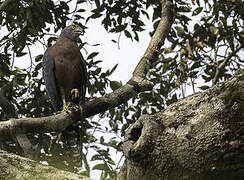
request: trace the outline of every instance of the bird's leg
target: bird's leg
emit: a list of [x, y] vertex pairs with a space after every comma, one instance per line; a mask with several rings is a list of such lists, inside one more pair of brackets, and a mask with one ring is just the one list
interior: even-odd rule
[[70, 106], [70, 103], [66, 103], [65, 98], [63, 100], [63, 107], [62, 112], [63, 112], [67, 111], [69, 106]]
[[61, 112], [63, 112], [67, 111], [70, 104], [71, 103], [66, 103], [65, 94], [64, 90], [63, 89], [62, 87], [60, 90], [60, 92], [63, 104], [63, 108]]
[[72, 100], [73, 100], [79, 97], [79, 90], [77, 89], [72, 89], [71, 92]]

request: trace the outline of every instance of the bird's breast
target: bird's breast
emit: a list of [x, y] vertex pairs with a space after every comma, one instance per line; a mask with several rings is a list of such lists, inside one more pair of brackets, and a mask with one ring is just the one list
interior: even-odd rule
[[81, 84], [81, 69], [80, 69], [82, 61], [81, 62], [82, 56], [78, 47], [75, 42], [74, 42], [67, 38], [61, 38], [56, 42], [54, 46], [50, 47], [48, 50], [50, 54], [53, 58], [55, 66], [54, 70], [58, 87], [62, 88], [65, 90], [65, 94], [67, 94], [67, 96], [70, 96], [70, 90], [76, 88], [80, 88]]
[[75, 42], [67, 38], [60, 38], [62, 39], [58, 39], [56, 43], [51, 47], [48, 50], [51, 55], [54, 59], [56, 59], [61, 62], [70, 61], [75, 62], [75, 61], [79, 62], [82, 56], [78, 47]]

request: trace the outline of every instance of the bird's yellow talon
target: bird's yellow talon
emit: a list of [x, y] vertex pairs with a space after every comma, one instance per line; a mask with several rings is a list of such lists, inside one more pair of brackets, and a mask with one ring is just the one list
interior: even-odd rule
[[67, 106], [66, 104], [63, 108], [62, 112], [64, 112], [68, 110], [69, 106], [69, 103]]
[[[43, 77], [48, 94], [53, 106], [54, 110], [58, 113], [66, 111], [70, 107], [65, 105], [77, 104], [84, 100], [87, 87], [87, 79], [88, 75], [86, 67], [86, 62], [80, 53], [80, 49], [77, 45], [78, 36], [81, 34], [82, 28], [77, 25], [73, 24], [63, 29], [60, 35], [55, 44], [47, 49], [44, 54], [43, 59]], [[63, 107], [62, 111], [59, 110]], [[69, 68], [65, 67], [69, 65]]]
[[75, 99], [79, 97], [79, 93], [78, 89], [72, 89], [71, 92], [72, 99]]
[[70, 105], [71, 104], [66, 104], [68, 105], [64, 105], [62, 110], [61, 111], [57, 111], [57, 113], [59, 113], [66, 112], [68, 109]]

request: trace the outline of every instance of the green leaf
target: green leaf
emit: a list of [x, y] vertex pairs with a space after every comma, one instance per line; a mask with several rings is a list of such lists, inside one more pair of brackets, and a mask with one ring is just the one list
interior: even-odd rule
[[186, 6], [180, 6], [177, 10], [177, 12], [190, 12], [191, 10], [191, 8]]
[[147, 12], [143, 10], [141, 10], [142, 14], [146, 16], [148, 20], [149, 18], [150, 20], [150, 18]]
[[100, 138], [100, 143], [103, 144], [104, 142], [104, 137], [102, 135]]
[[185, 32], [185, 31], [182, 27], [178, 26], [175, 27], [175, 28], [177, 32], [177, 33], [179, 36], [183, 36]]
[[102, 170], [106, 171], [108, 169], [106, 165], [104, 164], [97, 164], [91, 169], [96, 170]]
[[108, 162], [109, 164], [114, 165], [115, 165], [115, 162], [110, 158], [109, 157]]
[[37, 64], [35, 68], [35, 71], [37, 71], [41, 69], [42, 67], [42, 62], [41, 62]]
[[43, 56], [44, 55], [39, 55], [35, 57], [35, 62], [38, 62], [42, 60]]
[[197, 8], [193, 11], [192, 16], [195, 16], [202, 12], [203, 8], [204, 7], [199, 7]]
[[118, 65], [117, 63], [110, 71], [109, 74], [110, 75], [115, 71]]
[[124, 29], [125, 36], [132, 39], [132, 37], [129, 31], [125, 30]]
[[134, 38], [138, 43], [139, 41], [139, 37], [137, 32], [135, 31], [134, 32], [135, 35]]
[[89, 16], [93, 19], [95, 19], [101, 17], [103, 15], [100, 13], [95, 13], [91, 16]]
[[205, 90], [209, 88], [209, 86], [205, 85], [203, 86], [198, 87], [202, 90]]
[[94, 52], [90, 54], [87, 58], [87, 59], [91, 59], [98, 55], [100, 53], [96, 52]]
[[125, 30], [127, 26], [127, 24], [123, 24], [125, 25], [120, 25], [115, 28], [114, 31], [117, 32], [121, 32]]
[[175, 73], [176, 72], [172, 71], [169, 76], [169, 82], [172, 80], [175, 74]]
[[26, 55], [27, 53], [19, 51], [16, 52], [16, 57], [20, 57]]
[[85, 12], [87, 10], [80, 8], [82, 9], [77, 10], [77, 12]]
[[98, 64], [102, 62], [102, 60], [97, 60], [99, 61], [94, 61], [93, 64], [94, 65]]
[[117, 81], [110, 81], [110, 88], [114, 91], [119, 88], [122, 87], [122, 83]]

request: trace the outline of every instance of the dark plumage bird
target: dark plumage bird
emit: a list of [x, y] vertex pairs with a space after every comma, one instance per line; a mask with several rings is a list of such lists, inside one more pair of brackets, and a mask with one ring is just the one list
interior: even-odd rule
[[84, 58], [83, 58], [77, 45], [78, 36], [82, 33], [82, 29], [77, 25], [70, 25], [63, 29], [55, 44], [47, 49], [44, 54], [43, 61], [43, 76], [47, 92], [50, 99], [55, 110], [56, 111], [66, 110], [68, 106], [72, 103], [77, 103], [84, 100], [86, 92], [87, 84], [87, 73], [86, 64]]

